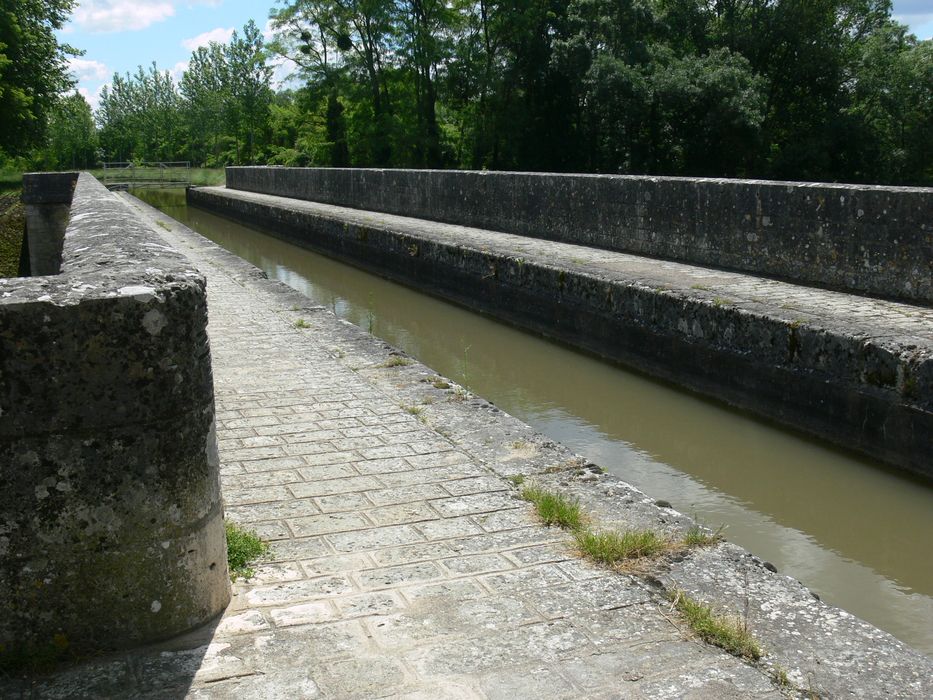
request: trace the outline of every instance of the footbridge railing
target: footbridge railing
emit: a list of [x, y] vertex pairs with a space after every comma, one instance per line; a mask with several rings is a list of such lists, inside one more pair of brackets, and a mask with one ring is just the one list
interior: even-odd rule
[[101, 180], [108, 189], [115, 190], [124, 190], [132, 188], [164, 188], [185, 187], [191, 184], [191, 166], [190, 161], [168, 161], [164, 162], [106, 162], [102, 164], [103, 170]]

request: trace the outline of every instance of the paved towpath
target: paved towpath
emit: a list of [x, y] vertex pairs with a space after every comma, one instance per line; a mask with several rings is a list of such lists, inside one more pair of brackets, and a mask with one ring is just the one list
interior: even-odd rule
[[[527, 505], [516, 498], [515, 488], [418, 419], [401, 394], [389, 394], [349, 368], [332, 343], [341, 323], [322, 310], [309, 314], [293, 310], [277, 285], [250, 275], [251, 268], [177, 227], [161, 234], [207, 274], [223, 489], [228, 518], [249, 526], [273, 542], [273, 562], [261, 566], [253, 581], [236, 584], [235, 601], [216, 631], [189, 688], [193, 697], [581, 698], [678, 695], [763, 697], [779, 695], [766, 674], [720, 651], [688, 639], [670, 620], [660, 596], [638, 580], [594, 568], [574, 558], [559, 534], [536, 523]], [[372, 340], [373, 358], [359, 358], [370, 367], [384, 358], [381, 344]], [[309, 328], [296, 327], [296, 317], [308, 322]]]
[[[540, 525], [506, 476], [522, 474], [578, 496], [595, 518], [618, 527], [649, 526], [682, 534], [689, 520], [594, 467], [481, 399], [461, 390], [280, 284], [268, 280], [255, 268], [143, 204], [124, 198], [152, 223], [153, 234], [189, 256], [207, 278], [222, 482], [227, 517], [255, 530], [272, 542], [271, 555], [249, 582], [236, 582], [234, 599], [223, 618], [187, 637], [89, 662], [18, 688], [0, 684], [3, 697], [266, 698], [401, 698], [430, 700], [492, 698], [777, 698], [796, 694], [772, 679], [784, 676], [800, 689], [817, 688], [824, 696], [927, 697], [933, 690], [933, 662], [851, 615], [816, 601], [801, 584], [773, 574], [748, 553], [728, 543], [673, 559], [648, 576], [628, 576], [597, 568], [576, 557], [564, 533]], [[689, 637], [666, 600], [663, 588], [685, 588], [744, 615], [767, 651], [762, 663], [753, 666]]]

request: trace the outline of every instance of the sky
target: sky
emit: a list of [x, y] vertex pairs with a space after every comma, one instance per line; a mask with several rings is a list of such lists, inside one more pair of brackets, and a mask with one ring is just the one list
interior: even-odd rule
[[[80, 0], [69, 22], [59, 34], [59, 40], [86, 52], [83, 56], [72, 59], [72, 73], [78, 81], [78, 89], [96, 109], [101, 88], [110, 81], [114, 73], [135, 72], [138, 65], [149, 66], [154, 60], [160, 70], [169, 70], [179, 80], [193, 50], [212, 41], [226, 42], [234, 29], [240, 31], [251, 18], [268, 35], [268, 14], [275, 0]], [[894, 16], [921, 39], [933, 38], [933, 0], [894, 0]], [[276, 71], [275, 80], [280, 83], [291, 73], [288, 65], [282, 65]]]

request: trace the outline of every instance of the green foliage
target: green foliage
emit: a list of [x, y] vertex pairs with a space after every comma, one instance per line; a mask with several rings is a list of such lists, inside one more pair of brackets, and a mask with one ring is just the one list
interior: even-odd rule
[[534, 486], [527, 486], [522, 489], [521, 498], [532, 503], [539, 518], [548, 526], [555, 525], [565, 529], [578, 530], [583, 526], [584, 518], [581, 508], [577, 500], [569, 498], [560, 493], [550, 491]]
[[745, 624], [739, 619], [714, 613], [711, 607], [702, 604], [686, 595], [683, 591], [675, 591], [671, 594], [673, 607], [679, 611], [695, 634], [706, 642], [719, 647], [736, 656], [756, 660], [761, 657], [762, 651], [757, 641], [748, 631]]
[[51, 111], [47, 145], [39, 154], [38, 165], [47, 170], [85, 169], [96, 164], [97, 134], [91, 108], [83, 96], [76, 92], [59, 100]]
[[61, 29], [74, 4], [74, 0], [5, 0], [0, 7], [0, 125], [0, 156], [21, 156], [44, 144], [51, 112], [58, 97], [74, 84], [67, 70], [67, 57], [80, 54], [72, 48], [58, 43], [54, 33]]
[[[312, 166], [440, 167], [755, 177], [933, 185], [933, 41], [919, 41], [891, 18], [890, 0], [750, 0], [746, 2], [698, 2], [694, 0], [453, 0], [283, 0], [271, 13], [272, 39], [267, 43], [256, 25], [250, 22], [227, 43], [197, 48], [179, 84], [155, 66], [112, 78], [95, 116], [98, 132], [88, 128], [87, 111], [75, 96], [56, 103], [69, 87], [64, 61], [71, 49], [57, 44], [50, 29], [61, 26], [74, 0], [11, 0], [0, 13], [0, 154], [36, 157], [39, 167], [80, 167], [97, 156], [106, 160], [187, 160], [210, 167], [248, 163]], [[273, 92], [269, 59], [274, 55], [294, 60], [302, 87]]]
[[580, 530], [575, 533], [575, 540], [582, 553], [591, 560], [607, 566], [614, 566], [637, 559], [653, 557], [667, 550], [670, 546], [670, 541], [661, 534], [652, 530], [629, 530], [622, 532]]
[[694, 524], [688, 530], [684, 538], [684, 544], [689, 547], [699, 547], [710, 546], [722, 541], [722, 527], [716, 530], [711, 532], [705, 529], [698, 524]]
[[229, 573], [232, 581], [238, 578], [248, 579], [254, 575], [254, 570], [249, 566], [255, 561], [268, 552], [269, 547], [268, 543], [262, 541], [254, 532], [244, 529], [232, 522], [225, 521]]

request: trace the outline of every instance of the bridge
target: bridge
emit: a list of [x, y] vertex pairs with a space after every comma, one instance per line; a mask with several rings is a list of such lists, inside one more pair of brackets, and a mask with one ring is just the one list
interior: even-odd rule
[[[0, 450], [9, 487], [0, 493], [0, 575], [0, 650], [28, 642], [70, 646], [85, 661], [33, 681], [0, 676], [3, 697], [254, 696], [369, 698], [608, 697], [784, 697], [788, 693], [875, 697], [931, 697], [933, 661], [859, 619], [818, 600], [803, 586], [731, 543], [718, 542], [677, 552], [639, 572], [621, 574], [580, 557], [572, 533], [542, 524], [517, 487], [523, 480], [581, 503], [593, 528], [617, 531], [656, 528], [680, 542], [693, 522], [465, 390], [336, 317], [178, 222], [84, 176], [52, 182], [56, 190], [27, 186], [35, 221], [59, 220], [66, 231], [46, 231], [65, 251], [37, 246], [42, 225], [28, 227], [31, 277], [0, 281], [0, 373], [10, 390], [1, 394]], [[570, 304], [576, 286], [597, 304], [606, 290], [548, 264], [554, 279], [532, 254], [540, 244], [557, 253], [554, 241], [523, 242], [522, 256], [502, 255], [489, 236], [478, 247], [475, 271], [491, 285], [511, 279]], [[336, 205], [317, 210], [350, 250], [404, 225], [399, 237], [382, 239], [399, 261], [443, 263], [441, 243], [413, 236], [437, 224], [379, 217], [365, 226]], [[766, 651], [755, 663], [694, 640], [671, 601], [685, 594], [740, 617]], [[247, 525], [272, 543], [272, 553], [251, 581], [237, 581], [233, 606], [219, 544], [218, 466], [226, 517]], [[296, 221], [310, 204], [258, 193], [249, 197], [283, 221]], [[450, 252], [447, 261], [472, 258], [466, 248]], [[618, 278], [608, 301], [624, 299]], [[678, 304], [689, 307], [690, 277]], [[729, 306], [712, 300], [707, 314]]]
[[139, 188], [180, 188], [189, 186], [191, 182], [191, 166], [190, 161], [171, 161], [167, 162], [106, 162], [102, 164], [103, 172], [100, 179], [107, 188], [113, 191], [118, 191]]

